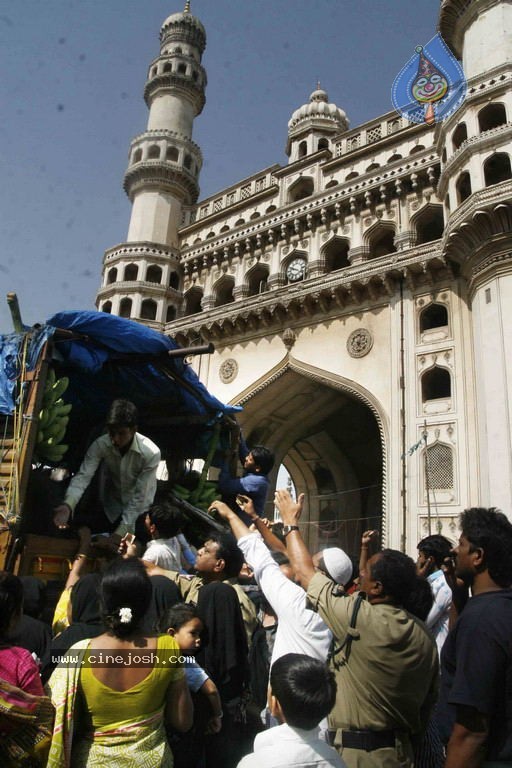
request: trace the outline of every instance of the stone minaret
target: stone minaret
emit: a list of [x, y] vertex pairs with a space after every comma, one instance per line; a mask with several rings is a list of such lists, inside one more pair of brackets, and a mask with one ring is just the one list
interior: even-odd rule
[[102, 285], [97, 297], [97, 305], [100, 310], [143, 321], [159, 328], [174, 319], [182, 299], [178, 230], [182, 221], [182, 208], [194, 204], [199, 194], [198, 179], [202, 163], [201, 150], [192, 140], [193, 120], [201, 112], [205, 102], [206, 73], [200, 63], [207, 39], [203, 25], [190, 12], [190, 4], [188, 0], [184, 11], [170, 16], [163, 23], [160, 32], [160, 54], [149, 66], [144, 95], [149, 111], [147, 130], [133, 139], [129, 153], [128, 167], [124, 177], [124, 188], [133, 205], [126, 242], [106, 251], [103, 264]]
[[510, 334], [512, 323], [512, 174], [511, 167], [512, 145], [512, 4], [503, 0], [442, 0], [439, 27], [444, 39], [461, 60], [468, 83], [467, 97], [461, 108], [440, 125], [438, 136], [438, 145], [442, 162], [437, 191], [445, 206], [446, 225], [443, 238], [443, 250], [459, 281], [465, 302], [470, 310], [474, 370], [467, 373], [467, 387], [475, 381], [476, 434], [472, 436], [479, 457], [473, 494], [483, 506], [495, 505], [510, 513], [510, 500], [512, 496], [512, 467], [510, 463], [510, 433], [512, 420]]

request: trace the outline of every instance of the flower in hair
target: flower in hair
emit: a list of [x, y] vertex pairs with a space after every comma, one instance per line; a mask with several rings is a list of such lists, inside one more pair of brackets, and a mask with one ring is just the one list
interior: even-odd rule
[[119, 609], [119, 613], [120, 621], [123, 624], [127, 624], [131, 622], [132, 618], [132, 612], [131, 608], [127, 607], [123, 607]]

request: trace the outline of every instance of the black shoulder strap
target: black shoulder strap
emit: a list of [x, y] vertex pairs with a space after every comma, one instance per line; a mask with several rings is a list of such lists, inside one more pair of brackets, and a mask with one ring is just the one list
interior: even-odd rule
[[331, 643], [331, 647], [328, 656], [328, 661], [329, 663], [332, 659], [335, 664], [334, 658], [343, 650], [345, 650], [345, 662], [348, 661], [350, 654], [352, 641], [354, 638], [359, 636], [359, 632], [355, 629], [359, 610], [364, 597], [360, 592], [355, 601], [348, 629], [344, 641], [336, 648], [334, 636]]

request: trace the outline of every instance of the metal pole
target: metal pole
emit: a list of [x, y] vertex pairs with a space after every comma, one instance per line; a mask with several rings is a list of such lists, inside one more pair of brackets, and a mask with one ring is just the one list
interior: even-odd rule
[[430, 495], [429, 472], [428, 460], [427, 439], [427, 425], [425, 419], [424, 424], [424, 429], [422, 437], [423, 437], [425, 444], [425, 458], [424, 462], [425, 466], [425, 483], [427, 503], [428, 536], [430, 536], [432, 532], [431, 529], [431, 516]]

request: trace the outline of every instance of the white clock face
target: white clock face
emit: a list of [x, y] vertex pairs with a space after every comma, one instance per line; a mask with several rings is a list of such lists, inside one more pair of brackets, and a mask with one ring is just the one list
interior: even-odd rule
[[302, 258], [294, 258], [289, 264], [286, 270], [286, 275], [289, 281], [292, 282], [300, 280], [304, 278], [306, 271], [306, 261]]

